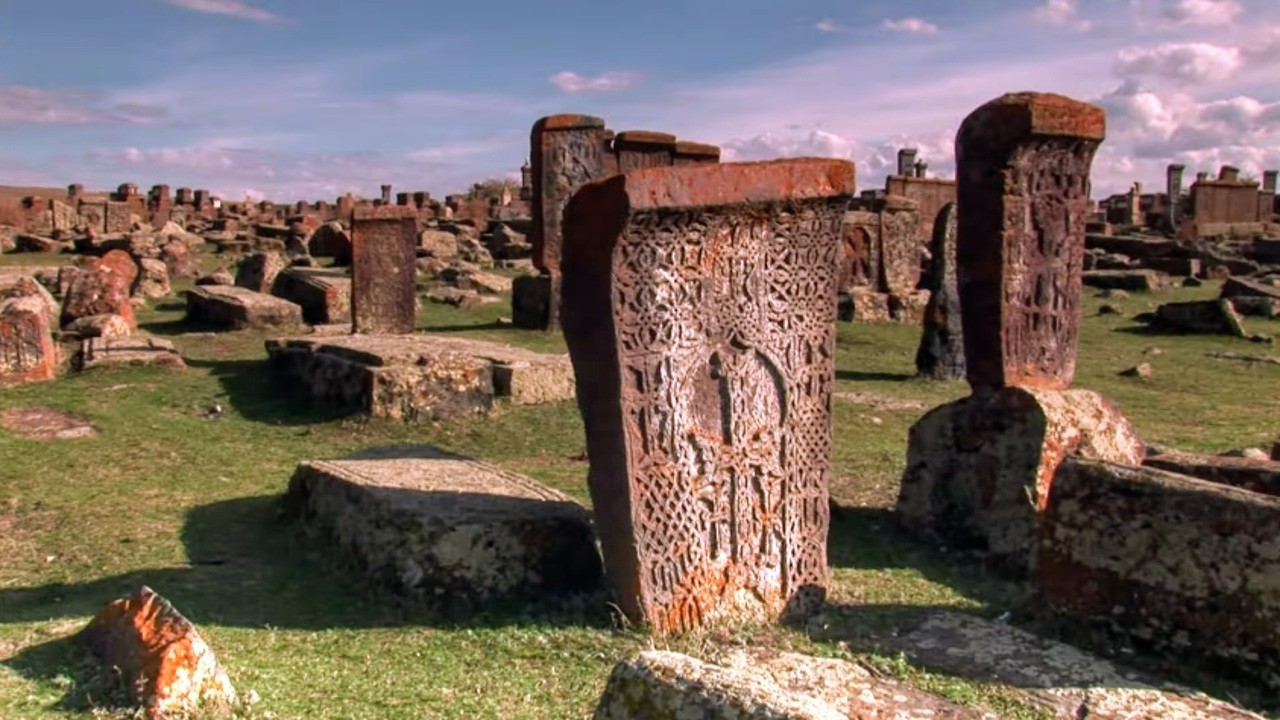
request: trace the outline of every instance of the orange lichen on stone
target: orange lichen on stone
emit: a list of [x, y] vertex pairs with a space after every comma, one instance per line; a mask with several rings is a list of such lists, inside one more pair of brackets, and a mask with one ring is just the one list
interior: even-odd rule
[[110, 602], [79, 636], [90, 650], [123, 676], [132, 699], [146, 707], [148, 719], [157, 720], [176, 714], [200, 709], [228, 708], [236, 702], [235, 691], [212, 651], [198, 634], [194, 626], [166, 600], [147, 587], [142, 587], [135, 595]]

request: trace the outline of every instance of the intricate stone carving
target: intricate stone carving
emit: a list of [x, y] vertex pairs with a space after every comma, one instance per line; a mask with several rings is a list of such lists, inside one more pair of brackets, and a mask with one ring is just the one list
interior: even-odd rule
[[1103, 110], [1056, 94], [1021, 93], [1006, 95], [975, 110], [961, 125], [956, 142], [959, 207], [957, 250], [958, 281], [962, 302], [968, 380], [974, 388], [1019, 385], [1066, 388], [1075, 372], [1089, 172], [1094, 153], [1106, 134]]
[[413, 332], [415, 323], [415, 288], [417, 236], [415, 212], [412, 208], [397, 206], [382, 206], [369, 208], [357, 208], [354, 212], [352, 227], [352, 275], [351, 304], [354, 332], [368, 334], [405, 334]]
[[593, 116], [564, 114], [542, 118], [533, 126], [531, 137], [532, 193], [533, 197], [532, 212], [533, 220], [531, 238], [534, 267], [554, 274], [559, 271], [562, 245], [562, 211], [575, 190], [586, 183], [601, 178], [604, 172], [605, 132], [604, 120]]
[[583, 187], [566, 210], [563, 325], [575, 367], [579, 400], [588, 431], [591, 489], [608, 570], [623, 610], [661, 632], [681, 631], [722, 620], [770, 620], [790, 612], [806, 613], [822, 603], [826, 578], [827, 489], [830, 459], [835, 307], [842, 221], [855, 184], [852, 163], [811, 160], [651, 169], [618, 176]]

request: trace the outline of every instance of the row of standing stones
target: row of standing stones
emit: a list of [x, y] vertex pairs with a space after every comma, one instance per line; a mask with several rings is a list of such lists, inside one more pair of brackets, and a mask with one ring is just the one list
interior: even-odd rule
[[[534, 247], [558, 246], [543, 269], [569, 349], [577, 398], [587, 431], [591, 514], [561, 494], [473, 460], [413, 448], [300, 465], [285, 500], [291, 514], [340, 544], [412, 602], [482, 604], [541, 593], [592, 591], [603, 574], [613, 599], [629, 619], [659, 635], [814, 616], [826, 602], [836, 309], [841, 227], [856, 181], [852, 162], [812, 159], [726, 164], [702, 162], [592, 172], [604, 123], [581, 116], [554, 116], [534, 125]], [[1106, 124], [1102, 110], [1061, 96], [1024, 93], [1002, 96], [966, 117], [956, 138], [958, 207], [942, 225], [938, 278], [955, 279], [930, 301], [924, 343], [947, 375], [963, 370], [973, 394], [928, 413], [912, 430], [898, 513], [904, 526], [926, 537], [979, 548], [1006, 569], [1031, 579], [1040, 606], [1056, 614], [1139, 638], [1157, 649], [1224, 660], [1273, 686], [1280, 680], [1280, 502], [1275, 464], [1221, 464], [1164, 456], [1174, 472], [1149, 465], [1145, 446], [1117, 408], [1096, 393], [1072, 388], [1078, 336], [1089, 169]], [[786, 656], [721, 658], [711, 664], [667, 653], [647, 653], [616, 668], [595, 714], [599, 718], [756, 717], [849, 717], [919, 711], [946, 717], [982, 716], [840, 666]], [[352, 314], [356, 332], [399, 334], [412, 332], [414, 234], [396, 208], [378, 208], [354, 224]], [[1125, 711], [1151, 718], [1153, 702], [1189, 717], [1252, 717], [1243, 711], [1195, 695], [1152, 690]], [[177, 702], [167, 690], [151, 692], [151, 707], [231, 695], [224, 673], [207, 669]], [[121, 635], [95, 627], [140, 624], [116, 606], [90, 624], [89, 638]], [[176, 662], [208, 655], [170, 649], [195, 637], [193, 630], [147, 646]], [[1113, 701], [1082, 697], [1073, 714]], [[157, 607], [144, 591], [125, 607]], [[147, 662], [134, 661], [135, 673], [161, 678]]]

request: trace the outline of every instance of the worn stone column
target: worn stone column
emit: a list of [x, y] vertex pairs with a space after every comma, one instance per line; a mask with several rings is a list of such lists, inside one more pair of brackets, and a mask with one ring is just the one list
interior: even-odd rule
[[943, 209], [936, 220], [931, 244], [929, 300], [925, 311], [921, 342], [916, 355], [916, 366], [919, 374], [941, 380], [951, 380], [965, 377], [965, 363], [960, 301], [956, 278], [956, 245], [957, 215], [955, 203], [948, 203]]
[[353, 211], [351, 236], [352, 270], [351, 304], [354, 332], [364, 334], [405, 334], [413, 332], [415, 324], [415, 292], [417, 231], [415, 214], [411, 208], [385, 205], [378, 207], [359, 207]]
[[590, 489], [609, 576], [624, 613], [660, 632], [678, 632], [720, 622], [769, 621], [790, 613], [805, 614], [820, 606], [825, 592], [835, 313], [843, 217], [854, 190], [854, 167], [846, 161], [810, 159], [741, 164], [711, 164], [642, 170], [592, 183], [580, 189], [566, 210], [562, 322], [575, 370], [577, 395], [587, 430]]
[[1017, 385], [1053, 388], [1068, 388], [1074, 375], [1080, 322], [1085, 223], [1088, 210], [1088, 179], [1093, 156], [1105, 135], [1105, 118], [1102, 109], [1054, 94], [1011, 93], [978, 108], [964, 120], [956, 137], [958, 217], [957, 262], [968, 380], [975, 389]]

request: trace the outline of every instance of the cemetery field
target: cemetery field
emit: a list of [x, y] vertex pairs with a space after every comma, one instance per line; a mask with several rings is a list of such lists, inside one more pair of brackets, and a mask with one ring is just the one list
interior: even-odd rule
[[[98, 370], [0, 392], [0, 413], [39, 405], [87, 418], [95, 436], [34, 441], [0, 428], [0, 718], [132, 718], [115, 705], [121, 690], [88, 662], [70, 639], [104, 603], [147, 585], [173, 602], [209, 642], [240, 693], [258, 698], [241, 712], [248, 718], [588, 718], [617, 660], [656, 644], [706, 657], [727, 646], [752, 643], [834, 657], [856, 658], [881, 672], [1011, 718], [1050, 718], [1003, 687], [913, 669], [887, 646], [894, 633], [939, 607], [994, 617], [1018, 611], [1024, 592], [945, 549], [920, 544], [895, 531], [891, 515], [911, 424], [929, 408], [967, 394], [964, 382], [942, 383], [915, 379], [916, 326], [840, 324], [838, 342], [828, 610], [803, 627], [736, 631], [662, 642], [618, 624], [600, 597], [569, 604], [530, 603], [463, 618], [398, 608], [321, 545], [308, 540], [279, 518], [279, 500], [298, 461], [337, 458], [371, 446], [424, 442], [521, 472], [588, 503], [584, 432], [574, 403], [519, 407], [501, 404], [488, 417], [415, 425], [339, 416], [283, 389], [266, 369], [263, 333], [190, 334], [179, 299], [139, 312], [140, 331], [173, 340], [190, 365], [184, 372], [134, 368]], [[1270, 446], [1280, 434], [1280, 365], [1209, 358], [1211, 351], [1280, 357], [1280, 347], [1233, 338], [1152, 334], [1131, 318], [1165, 301], [1215, 298], [1219, 284], [1101, 301], [1087, 287], [1076, 386], [1097, 391], [1119, 405], [1145, 440], [1203, 452]], [[560, 335], [514, 330], [498, 320], [511, 312], [505, 302], [467, 310], [423, 303], [419, 329], [506, 342], [542, 351], [564, 351]], [[1280, 322], [1246, 318], [1250, 331], [1280, 337]], [[1154, 371], [1146, 380], [1117, 373], [1145, 361]], [[1120, 306], [1122, 315], [1097, 315], [1103, 303]]]

